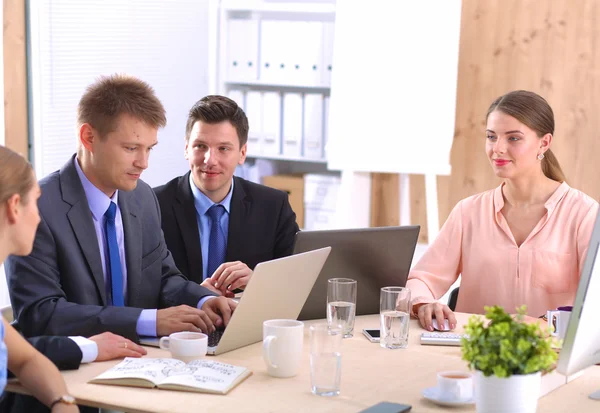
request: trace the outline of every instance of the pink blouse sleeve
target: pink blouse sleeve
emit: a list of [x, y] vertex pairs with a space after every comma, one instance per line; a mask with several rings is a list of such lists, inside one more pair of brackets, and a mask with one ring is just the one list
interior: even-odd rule
[[589, 243], [594, 226], [599, 207], [598, 203], [594, 203], [594, 204], [590, 209], [583, 219], [579, 226], [577, 233], [577, 250], [579, 267], [578, 268], [578, 274], [580, 275], [584, 265], [588, 249]]
[[428, 248], [423, 256], [410, 272], [406, 286], [411, 290], [412, 304], [433, 302], [445, 294], [458, 277], [460, 270], [462, 243], [462, 208], [463, 201], [461, 201], [454, 208], [434, 241]]

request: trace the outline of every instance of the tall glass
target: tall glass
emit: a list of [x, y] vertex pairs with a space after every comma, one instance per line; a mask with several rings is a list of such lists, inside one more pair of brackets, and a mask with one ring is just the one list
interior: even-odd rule
[[411, 293], [409, 289], [402, 287], [382, 287], [380, 295], [380, 318], [381, 330], [380, 345], [385, 348], [393, 349], [402, 348], [406, 348], [408, 344]]
[[345, 278], [334, 278], [328, 280], [327, 303], [327, 319], [330, 326], [341, 324], [344, 338], [352, 337], [354, 325], [356, 308], [357, 280]]
[[312, 393], [321, 396], [337, 396], [340, 392], [341, 370], [341, 353], [342, 329], [340, 325], [331, 326], [324, 323], [321, 323], [310, 326], [310, 364], [311, 386]]

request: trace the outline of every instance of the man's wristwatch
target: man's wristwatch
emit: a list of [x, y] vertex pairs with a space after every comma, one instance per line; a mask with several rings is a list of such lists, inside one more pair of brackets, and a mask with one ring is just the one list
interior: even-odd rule
[[50, 409], [52, 409], [55, 405], [60, 403], [68, 405], [72, 405], [76, 404], [76, 401], [74, 397], [70, 395], [62, 395], [51, 403], [50, 405]]

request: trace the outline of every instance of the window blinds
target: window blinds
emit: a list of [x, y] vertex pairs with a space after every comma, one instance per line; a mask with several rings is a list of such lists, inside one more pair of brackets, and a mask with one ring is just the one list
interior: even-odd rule
[[208, 92], [209, 0], [31, 0], [29, 4], [30, 53], [29, 57], [32, 113], [32, 140], [34, 148], [34, 165], [39, 178], [59, 169], [76, 149], [77, 136], [76, 125], [76, 110], [78, 102], [86, 87], [101, 75], [126, 73], [140, 78], [154, 87], [167, 112], [167, 127], [158, 132], [159, 143], [151, 154], [149, 166], [141, 178], [154, 187], [188, 170], [187, 161], [183, 158], [184, 150], [185, 123], [188, 111], [195, 102]]

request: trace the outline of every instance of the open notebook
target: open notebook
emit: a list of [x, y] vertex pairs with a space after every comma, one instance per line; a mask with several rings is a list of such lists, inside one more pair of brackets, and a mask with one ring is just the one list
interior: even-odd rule
[[153, 388], [208, 393], [225, 394], [253, 373], [250, 370], [216, 361], [209, 361], [201, 359], [191, 361], [187, 364], [179, 360], [163, 358], [125, 358], [122, 362], [91, 380], [90, 383]]

